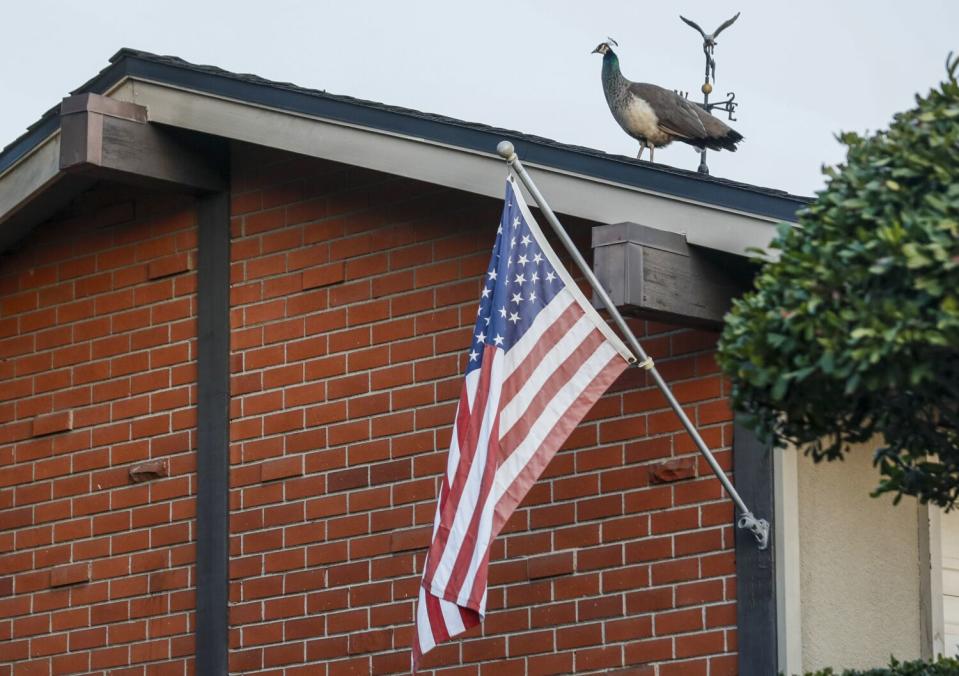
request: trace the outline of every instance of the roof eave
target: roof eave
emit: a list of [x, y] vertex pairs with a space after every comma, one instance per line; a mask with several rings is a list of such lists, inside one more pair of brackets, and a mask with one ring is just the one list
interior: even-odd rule
[[[796, 196], [619, 157], [513, 132], [303, 89], [162, 57], [122, 49], [107, 68], [77, 90], [101, 93], [147, 106], [151, 121], [380, 170], [492, 196], [502, 194], [502, 161], [495, 153], [496, 144], [505, 138], [512, 141], [528, 166], [539, 171], [538, 181], [556, 210], [600, 222], [635, 221], [687, 234], [691, 243], [740, 254], [750, 246], [765, 246], [772, 237], [774, 221], [795, 221], [795, 214], [808, 200]], [[56, 107], [0, 154], [0, 181], [8, 180], [10, 174], [59, 130], [59, 115]], [[666, 206], [680, 207], [671, 216]]]

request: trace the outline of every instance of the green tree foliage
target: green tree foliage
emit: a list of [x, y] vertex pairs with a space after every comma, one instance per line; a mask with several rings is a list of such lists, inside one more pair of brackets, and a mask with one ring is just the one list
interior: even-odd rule
[[807, 672], [805, 676], [956, 676], [959, 672], [959, 660], [940, 656], [938, 660], [931, 662], [921, 660], [906, 662], [900, 662], [892, 658], [889, 667], [864, 670], [845, 670], [841, 672], [837, 672], [830, 668], [815, 672]]
[[896, 115], [889, 129], [866, 138], [850, 132], [840, 137], [848, 149], [846, 164], [827, 171], [827, 186], [798, 217], [799, 228], [782, 225], [772, 247], [782, 252], [778, 261], [766, 261], [756, 278], [754, 289], [733, 304], [720, 341], [719, 363], [733, 381], [733, 402], [765, 440], [804, 446], [815, 460], [841, 458], [851, 444], [879, 437], [884, 441], [874, 458], [882, 476], [875, 493], [905, 494], [946, 507], [956, 506], [959, 495], [959, 84], [955, 78], [959, 58], [947, 64], [948, 80], [917, 101], [917, 108]]

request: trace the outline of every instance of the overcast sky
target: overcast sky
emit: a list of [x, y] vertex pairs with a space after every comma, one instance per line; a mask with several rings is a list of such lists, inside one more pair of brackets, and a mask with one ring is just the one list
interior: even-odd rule
[[[681, 2], [520, 0], [372, 2], [368, 0], [295, 2], [288, 0], [213, 2], [172, 0], [150, 3], [29, 0], [4, 2], [1, 10], [0, 77], [5, 103], [0, 109], [0, 146], [7, 144], [71, 90], [99, 71], [118, 48], [126, 46], [329, 91], [513, 129], [634, 157], [639, 145], [620, 130], [608, 112], [600, 85], [601, 57], [588, 53], [608, 35], [618, 40], [621, 65], [627, 78], [698, 94], [703, 74], [702, 38], [678, 19], [680, 12], [710, 31], [740, 9], [742, 17], [718, 39], [716, 93], [734, 91], [741, 106], [732, 125], [746, 137], [738, 153], [710, 153], [712, 174], [805, 195], [823, 186], [820, 165], [841, 162], [842, 150], [832, 135], [838, 131], [884, 128], [894, 113], [912, 105], [914, 92], [924, 92], [943, 78], [946, 52], [959, 49], [959, 0], [864, 1], [686, 0]], [[695, 170], [699, 159], [693, 150], [679, 143], [656, 153], [657, 162]]]

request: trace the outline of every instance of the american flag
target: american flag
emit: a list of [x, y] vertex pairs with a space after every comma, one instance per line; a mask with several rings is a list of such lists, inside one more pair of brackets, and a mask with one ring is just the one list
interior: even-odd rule
[[505, 202], [489, 267], [486, 273], [453, 430], [447, 468], [438, 499], [432, 543], [428, 553], [418, 600], [413, 650], [414, 671], [421, 656], [440, 643], [478, 624], [485, 615], [490, 544], [564, 441], [634, 356], [592, 307], [550, 247], [531, 214], [512, 176], [507, 181]]

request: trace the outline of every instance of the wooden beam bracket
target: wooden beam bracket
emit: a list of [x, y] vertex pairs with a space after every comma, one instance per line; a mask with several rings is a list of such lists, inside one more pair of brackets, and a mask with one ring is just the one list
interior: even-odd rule
[[222, 143], [214, 139], [150, 123], [147, 109], [139, 105], [95, 94], [87, 93], [66, 97], [61, 104], [60, 170], [67, 172], [81, 173], [124, 182], [202, 192], [212, 192], [226, 189], [226, 181], [221, 169]]
[[733, 299], [747, 289], [752, 275], [750, 265], [745, 258], [689, 245], [684, 235], [630, 222], [615, 223], [592, 228], [593, 270], [621, 312], [655, 319], [718, 329]]

